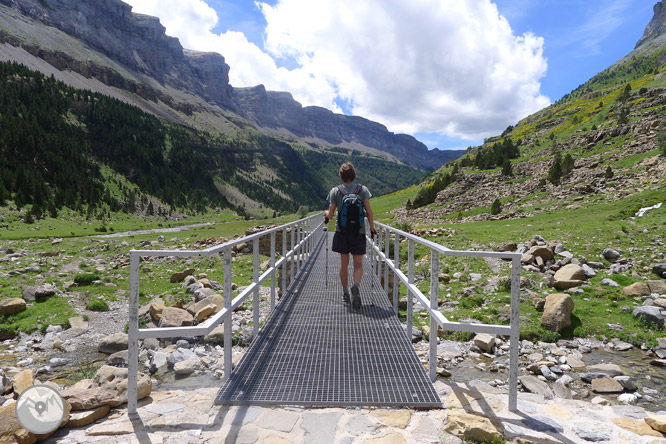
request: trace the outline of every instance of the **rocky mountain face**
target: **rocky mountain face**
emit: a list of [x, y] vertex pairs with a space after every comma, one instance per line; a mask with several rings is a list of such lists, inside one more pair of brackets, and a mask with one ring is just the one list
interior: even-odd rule
[[333, 145], [347, 144], [371, 147], [387, 152], [415, 167], [424, 170], [430, 170], [437, 165], [442, 165], [460, 156], [465, 151], [445, 151], [437, 149], [429, 150], [425, 145], [409, 135], [392, 133], [382, 124], [360, 117], [336, 114], [324, 108], [313, 106], [303, 107], [287, 92], [268, 92], [262, 84], [252, 88], [234, 88], [234, 98], [241, 113], [260, 127], [276, 130], [285, 129], [298, 137], [321, 139]]
[[663, 0], [654, 5], [654, 15], [644, 31], [643, 35], [634, 48], [637, 48], [645, 43], [662, 35], [666, 32], [666, 4]]
[[[229, 68], [222, 55], [184, 49], [176, 38], [168, 36], [157, 18], [131, 12], [130, 6], [118, 0], [0, 0], [1, 15], [7, 15], [0, 23], [0, 42], [23, 49], [61, 71], [71, 71], [98, 80], [106, 85], [128, 91], [152, 103], [136, 102], [145, 110], [174, 121], [196, 127], [203, 121], [208, 130], [224, 130], [234, 126], [242, 128], [250, 125], [267, 134], [292, 140], [297, 139], [315, 140], [317, 144], [340, 146], [368, 151], [374, 155], [396, 159], [410, 166], [423, 170], [432, 170], [461, 155], [463, 151], [428, 150], [426, 146], [411, 136], [391, 133], [383, 125], [358, 117], [340, 115], [318, 107], [302, 107], [288, 92], [269, 92], [262, 85], [252, 88], [233, 88], [229, 83]], [[41, 41], [34, 39], [35, 27], [44, 26], [59, 30], [92, 51], [93, 56], [83, 57], [64, 43], [64, 38], [50, 34]], [[188, 121], [186, 117], [196, 112], [207, 115], [197, 122]], [[34, 26], [22, 33], [17, 32], [27, 20]], [[159, 110], [166, 105], [170, 110]], [[132, 101], [131, 95], [124, 100]], [[2, 58], [12, 59], [11, 55]]]

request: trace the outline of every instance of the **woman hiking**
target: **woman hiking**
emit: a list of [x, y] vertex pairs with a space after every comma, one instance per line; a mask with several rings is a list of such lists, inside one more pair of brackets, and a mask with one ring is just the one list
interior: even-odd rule
[[370, 227], [370, 232], [373, 238], [375, 234], [373, 214], [370, 205], [371, 194], [367, 187], [354, 182], [356, 176], [355, 167], [348, 162], [341, 165], [339, 174], [343, 184], [332, 188], [328, 196], [329, 208], [324, 213], [325, 219], [333, 219], [337, 208], [338, 213], [332, 247], [332, 251], [340, 254], [340, 269], [339, 273], [343, 291], [343, 302], [350, 303], [350, 293], [348, 287], [348, 270], [350, 254], [353, 258], [353, 284], [351, 288], [351, 302], [354, 309], [361, 308], [360, 288], [359, 288], [363, 273], [363, 256], [366, 250], [366, 229], [363, 217], [367, 217]]

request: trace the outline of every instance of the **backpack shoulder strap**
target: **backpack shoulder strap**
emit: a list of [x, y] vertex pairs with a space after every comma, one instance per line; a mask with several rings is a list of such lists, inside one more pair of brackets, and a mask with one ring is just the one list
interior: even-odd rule
[[343, 196], [343, 197], [349, 194], [344, 184], [340, 184], [338, 187], [338, 189], [342, 192]]
[[358, 184], [354, 192], [354, 194], [358, 195], [360, 197], [362, 191], [362, 187], [364, 187], [360, 184]]

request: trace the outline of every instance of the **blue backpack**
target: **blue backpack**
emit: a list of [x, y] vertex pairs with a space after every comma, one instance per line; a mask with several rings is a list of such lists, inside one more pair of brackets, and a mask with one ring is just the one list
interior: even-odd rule
[[342, 184], [337, 187], [343, 195], [342, 205], [338, 214], [338, 225], [342, 233], [349, 233], [358, 234], [360, 230], [364, 225], [364, 221], [365, 215], [362, 198], [361, 197], [362, 185], [359, 184], [352, 194], [348, 192], [344, 184]]

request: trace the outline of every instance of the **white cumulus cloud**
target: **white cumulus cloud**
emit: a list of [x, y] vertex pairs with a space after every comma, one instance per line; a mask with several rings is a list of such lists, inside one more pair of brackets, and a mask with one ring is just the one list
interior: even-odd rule
[[[218, 20], [217, 13], [203, 0], [125, 0], [134, 7], [134, 11], [159, 16], [169, 35], [177, 36], [184, 46], [191, 49], [221, 52], [231, 67], [230, 76], [233, 86], [253, 86], [262, 82], [268, 89], [290, 91], [303, 105], [320, 105], [338, 112], [335, 99], [345, 100], [353, 113], [384, 123], [393, 131], [436, 133], [452, 137], [475, 139], [497, 134], [507, 126], [549, 104], [549, 99], [540, 93], [540, 79], [546, 74], [547, 62], [543, 55], [543, 39], [530, 33], [515, 35], [506, 19], [499, 14], [496, 5], [489, 0], [279, 0], [273, 5], [257, 3], [267, 22], [264, 49], [248, 41], [242, 33], [229, 31], [219, 34], [211, 32]], [[274, 61], [281, 58], [296, 61], [294, 69], [281, 68]]]

